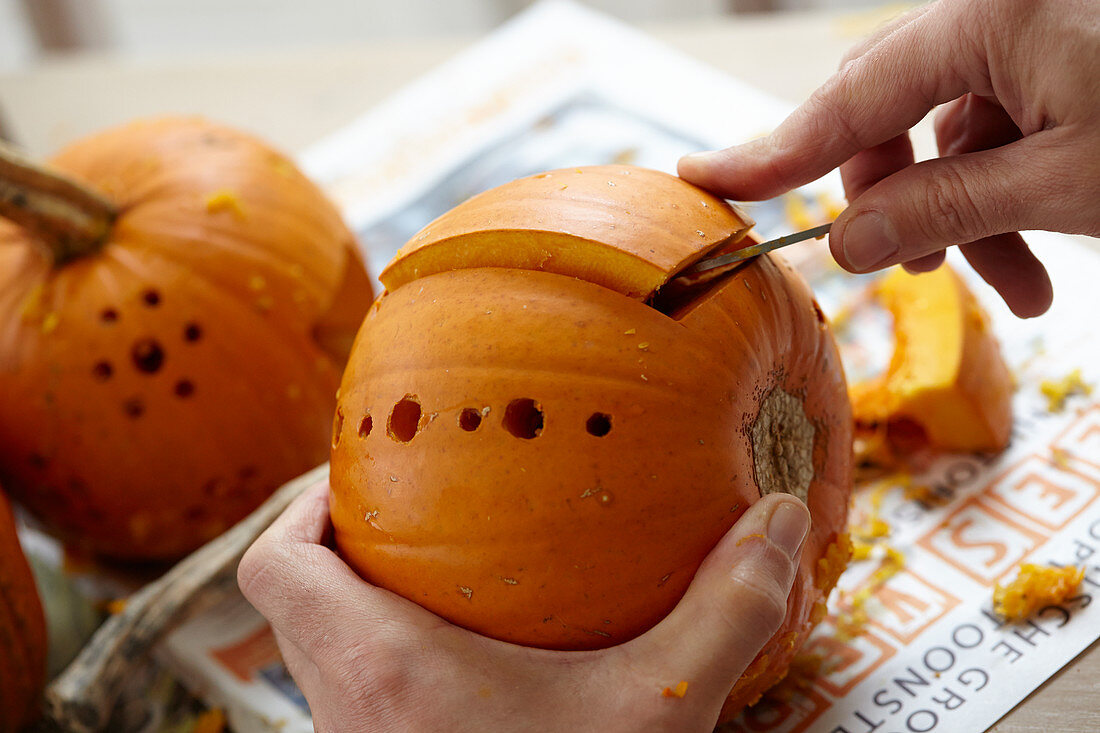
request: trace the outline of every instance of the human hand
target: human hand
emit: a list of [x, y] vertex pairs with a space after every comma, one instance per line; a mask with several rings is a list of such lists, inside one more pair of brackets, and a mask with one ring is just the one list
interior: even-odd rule
[[[803, 504], [789, 495], [771, 494], [754, 503], [707, 557], [677, 607], [653, 629], [628, 643], [598, 651], [564, 652], [527, 648], [491, 639], [455, 626], [406, 599], [362, 581], [324, 542], [330, 531], [327, 482], [308, 489], [254, 544], [241, 561], [237, 577], [244, 596], [269, 620], [287, 665], [310, 705], [317, 731], [587, 731], [710, 731], [733, 684], [781, 624], [810, 517]], [[662, 694], [683, 680], [689, 683], [683, 698]]]
[[[903, 262], [910, 271], [934, 270], [944, 259], [944, 248], [957, 243], [972, 267], [999, 292], [1015, 315], [1026, 318], [1046, 312], [1053, 296], [1048, 274], [1017, 232], [1029, 228], [1100, 236], [1100, 5], [1093, 0], [939, 0], [903, 16], [852, 49], [837, 72], [768, 137], [720, 151], [681, 158], [678, 172], [686, 179], [730, 199], [757, 200], [773, 197], [815, 179], [839, 165], [850, 205], [836, 220], [829, 236], [832, 254], [844, 268], [860, 273]], [[907, 130], [940, 103], [935, 129], [941, 158], [916, 163]]]

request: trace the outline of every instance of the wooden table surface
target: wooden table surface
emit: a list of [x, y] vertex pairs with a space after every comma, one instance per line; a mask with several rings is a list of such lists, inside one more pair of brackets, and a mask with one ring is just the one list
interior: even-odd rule
[[[25, 71], [0, 73], [0, 119], [9, 136], [33, 154], [45, 155], [81, 135], [139, 116], [168, 113], [197, 113], [252, 130], [292, 153], [344, 126], [380, 100], [477, 40], [474, 36], [399, 39], [354, 47], [284, 50], [236, 55], [133, 60], [100, 55], [49, 59]], [[734, 17], [718, 20], [643, 26], [654, 37], [684, 52], [793, 102], [802, 100], [833, 72], [845, 50], [859, 37], [899, 9], [893, 8], [845, 14], [810, 12]], [[1100, 724], [1100, 646], [1097, 642], [1042, 686], [991, 729], [997, 733], [1098, 733]], [[935, 153], [928, 119], [913, 133], [919, 158]]]

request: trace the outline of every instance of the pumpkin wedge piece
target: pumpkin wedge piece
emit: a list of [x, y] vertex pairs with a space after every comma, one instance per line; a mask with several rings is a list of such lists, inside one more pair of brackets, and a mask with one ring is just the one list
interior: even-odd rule
[[895, 349], [886, 372], [879, 378], [852, 385], [851, 394], [858, 435], [885, 431], [888, 452], [905, 455], [910, 449], [924, 447], [953, 451], [1002, 450], [1008, 443], [1012, 426], [1012, 380], [987, 315], [962, 279], [949, 266], [942, 266], [935, 271], [915, 276], [897, 268], [875, 285], [874, 297], [894, 318]]
[[571, 276], [611, 289], [633, 298], [645, 300], [674, 275], [715, 248], [741, 239], [753, 222], [725, 201], [668, 174], [622, 164], [557, 170], [517, 180], [471, 198], [429, 224], [403, 247], [379, 278], [390, 293], [408, 282], [440, 272], [489, 266], [542, 271]]

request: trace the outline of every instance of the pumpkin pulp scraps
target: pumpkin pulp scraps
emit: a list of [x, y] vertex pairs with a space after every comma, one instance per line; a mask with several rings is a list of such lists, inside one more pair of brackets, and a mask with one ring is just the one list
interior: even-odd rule
[[880, 565], [865, 583], [847, 599], [842, 594], [842, 600], [847, 600], [844, 610], [836, 621], [837, 635], [841, 640], [848, 640], [861, 635], [869, 617], [866, 607], [867, 602], [875, 592], [905, 566], [905, 555], [891, 545], [884, 545], [885, 556]]
[[681, 698], [685, 697], [689, 683], [686, 681], [681, 680], [673, 687], [665, 687], [662, 691], [662, 696], [668, 698]]
[[1079, 395], [1090, 396], [1093, 390], [1093, 385], [1084, 381], [1081, 371], [1078, 367], [1060, 379], [1045, 379], [1040, 384], [1040, 391], [1047, 400], [1047, 410], [1052, 413], [1061, 412], [1065, 407], [1066, 402], [1070, 397]]
[[1007, 620], [1024, 620], [1043, 607], [1060, 603], [1068, 599], [1076, 591], [1084, 576], [1084, 568], [1071, 566], [1064, 567], [1042, 566], [1030, 563], [1023, 563], [1016, 578], [1005, 587], [996, 583], [993, 594], [994, 611]]

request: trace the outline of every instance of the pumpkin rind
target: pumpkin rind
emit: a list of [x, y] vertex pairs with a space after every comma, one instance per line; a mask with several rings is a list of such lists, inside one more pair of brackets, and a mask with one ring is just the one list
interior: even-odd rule
[[33, 721], [38, 715], [39, 699], [45, 680], [47, 651], [45, 619], [33, 576], [20, 546], [10, 505], [4, 495], [0, 491], [0, 733], [14, 733]]
[[657, 171], [625, 165], [608, 165], [556, 170], [516, 180], [473, 197], [433, 221], [403, 246], [378, 278], [391, 291], [418, 278], [444, 271], [477, 267], [499, 267], [536, 270], [565, 274], [602, 285], [640, 300], [650, 296], [665, 281], [715, 247], [735, 241], [746, 234], [753, 222], [725, 201], [674, 176]]
[[776, 434], [791, 430], [786, 410], [794, 403], [810, 427], [812, 472], [804, 488], [813, 521], [783, 626], [730, 696], [723, 716], [727, 718], [777, 680], [814, 623], [837, 572], [819, 567], [821, 558], [834, 556], [844, 530], [851, 479], [851, 419], [844, 378], [833, 339], [803, 279], [781, 260], [763, 257], [713, 284], [670, 316], [584, 277], [526, 269], [473, 267], [422, 276], [381, 296], [364, 321], [342, 382], [333, 438], [331, 510], [339, 551], [359, 573], [460, 625], [509, 642], [558, 649], [594, 649], [624, 642], [651, 627], [677, 603], [705, 555], [761, 493], [757, 473], [773, 457], [754, 464], [754, 429], [765, 409], [774, 411]]
[[20, 228], [0, 223], [0, 475], [15, 496], [69, 542], [98, 554], [127, 559], [169, 559], [185, 554], [244, 516], [280, 483], [325, 460], [333, 397], [351, 335], [373, 296], [350, 234], [334, 207], [287, 159], [245, 134], [198, 119], [169, 118], [134, 123], [77, 143], [57, 156], [51, 165], [111, 198], [120, 210], [103, 249], [55, 268]]

